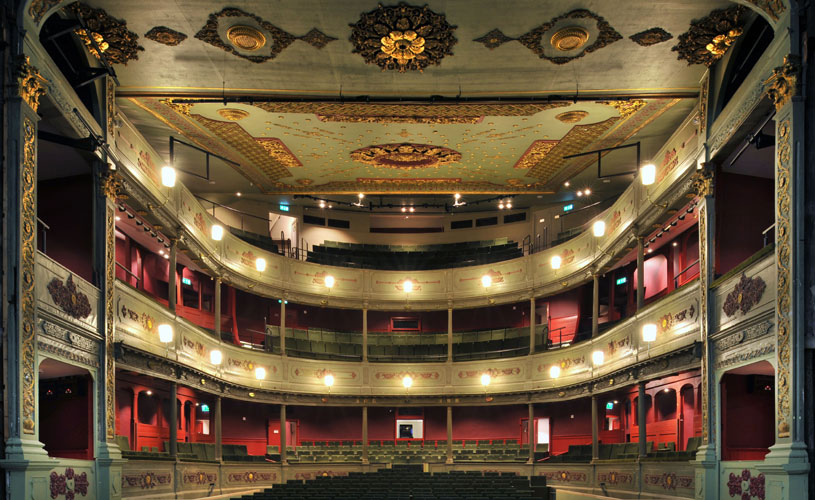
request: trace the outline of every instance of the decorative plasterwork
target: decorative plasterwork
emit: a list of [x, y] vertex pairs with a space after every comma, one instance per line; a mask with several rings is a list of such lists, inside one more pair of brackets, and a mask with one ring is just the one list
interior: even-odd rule
[[782, 438], [790, 437], [791, 421], [791, 400], [790, 389], [792, 342], [792, 325], [791, 321], [792, 303], [791, 291], [792, 287], [792, 241], [793, 237], [791, 215], [792, 206], [791, 161], [791, 122], [789, 116], [777, 125], [776, 170], [776, 265], [777, 280], [776, 303], [777, 347], [777, 399], [777, 437]]
[[298, 159], [280, 139], [276, 138], [254, 138], [268, 153], [275, 161], [288, 168], [302, 167], [303, 165]]
[[798, 93], [798, 79], [801, 69], [798, 56], [788, 55], [784, 59], [784, 64], [773, 69], [773, 73], [764, 83], [767, 88], [767, 95], [773, 102], [778, 112], [787, 103], [790, 98]]
[[589, 32], [585, 29], [578, 26], [561, 28], [553, 34], [550, 40], [550, 44], [559, 51], [566, 52], [575, 50], [583, 46], [589, 39]]
[[217, 113], [224, 118], [230, 121], [239, 121], [246, 118], [250, 116], [249, 112], [241, 109], [235, 108], [223, 108], [218, 110], [217, 109]]
[[[281, 29], [260, 17], [237, 8], [229, 7], [210, 15], [206, 23], [195, 35], [196, 38], [232, 54], [256, 63], [261, 63], [277, 57], [281, 52], [296, 40], [301, 40], [318, 49], [337, 39], [329, 36], [314, 28], [305, 35], [301, 36], [295, 36]], [[249, 23], [257, 25], [260, 33], [264, 36], [263, 45], [264, 54], [243, 54], [246, 49], [226, 42], [218, 32], [222, 30], [220, 23], [227, 20], [233, 25], [240, 23]]]
[[29, 6], [28, 13], [37, 24], [41, 21], [45, 14], [51, 9], [61, 3], [61, 0], [33, 0]]
[[588, 112], [580, 110], [576, 110], [562, 113], [555, 116], [555, 119], [565, 123], [576, 123], [582, 120], [588, 116]]
[[144, 36], [149, 39], [167, 46], [177, 46], [185, 40], [187, 39], [187, 35], [181, 32], [177, 31], [165, 26], [157, 26], [150, 29]]
[[114, 363], [115, 321], [114, 295], [115, 285], [115, 247], [116, 243], [115, 236], [115, 210], [111, 198], [106, 199], [105, 224], [105, 285], [104, 289], [105, 299], [105, 313], [104, 330], [105, 356], [105, 404], [106, 436], [109, 441], [115, 439], [115, 367]]
[[728, 317], [735, 315], [737, 311], [741, 311], [742, 314], [746, 314], [755, 305], [760, 301], [766, 286], [764, 281], [761, 277], [749, 278], [743, 273], [740, 280], [733, 289], [727, 296], [724, 302], [722, 310]]
[[266, 44], [266, 38], [261, 31], [251, 26], [236, 25], [229, 28], [226, 34], [229, 41], [233, 46], [241, 50], [251, 52], [261, 49]]
[[31, 63], [28, 56], [24, 56], [19, 61], [17, 67], [18, 92], [21, 98], [37, 113], [39, 105], [39, 99], [47, 93], [47, 88], [48, 82]]
[[778, 21], [786, 9], [783, 0], [746, 0], [763, 11], [774, 21]]
[[611, 128], [621, 118], [613, 117], [604, 121], [592, 124], [574, 126], [551, 151], [536, 164], [529, 169], [527, 175], [535, 178], [542, 182], [546, 182], [561, 169], [566, 161], [562, 157], [581, 152]]
[[35, 293], [35, 259], [36, 203], [36, 127], [32, 120], [26, 117], [23, 120], [23, 155], [20, 176], [20, 266], [19, 285], [20, 315], [19, 320], [21, 348], [22, 404], [22, 429], [25, 434], [35, 434], [35, 385], [36, 373], [35, 348], [36, 342], [35, 319], [36, 314]]
[[708, 325], [709, 321], [708, 312], [709, 289], [708, 276], [707, 203], [706, 199], [698, 208], [698, 217], [700, 288], [700, 326], [703, 352], [701, 362], [702, 383], [701, 388], [702, 414], [702, 441], [704, 445], [709, 443], [716, 438], [710, 435], [709, 428], [716, 428], [710, 425], [711, 414], [708, 400], [710, 396], [710, 382], [711, 378], [710, 371], [710, 363], [712, 356], [711, 347], [708, 337]]
[[73, 275], [69, 275], [65, 283], [57, 278], [53, 278], [49, 283], [47, 289], [54, 303], [64, 312], [70, 316], [77, 319], [83, 319], [90, 315], [92, 311], [91, 305], [87, 295], [78, 290], [73, 280]]
[[716, 339], [715, 343], [716, 355], [718, 359], [721, 359], [723, 354], [727, 351], [732, 349], [740, 345], [747, 344], [764, 337], [768, 335], [772, 329], [772, 323], [769, 321], [763, 321], [746, 328], [720, 338]]
[[[485, 35], [474, 40], [485, 45], [488, 49], [493, 49], [509, 41], [516, 40], [541, 58], [556, 64], [564, 64], [600, 49], [622, 38], [620, 34], [602, 17], [586, 9], [577, 9], [553, 18], [549, 21], [516, 38], [509, 37], [497, 29], [493, 29]], [[589, 28], [597, 33], [592, 44], [575, 46], [570, 55], [559, 55], [564, 49], [554, 45], [557, 41], [554, 36], [562, 30], [552, 33], [553, 28], [560, 27], [565, 20], [586, 21]], [[548, 43], [544, 44], [545, 39]]]
[[388, 124], [393, 123], [416, 124], [473, 124], [483, 122], [483, 116], [435, 117], [431, 116], [396, 116], [392, 115], [374, 116], [360, 116], [335, 114], [331, 115], [318, 115], [317, 116], [320, 121], [327, 122], [366, 123]]
[[602, 101], [600, 102], [616, 109], [622, 119], [626, 119], [637, 112], [647, 104], [645, 100], [633, 99], [632, 100], [612, 101]]
[[350, 40], [354, 46], [353, 52], [361, 55], [366, 63], [378, 65], [382, 70], [396, 70], [401, 73], [408, 70], [421, 72], [430, 65], [438, 65], [445, 56], [452, 55], [452, 47], [458, 42], [452, 32], [457, 28], [448, 23], [444, 14], [439, 14], [426, 7], [414, 7], [402, 2], [398, 5], [386, 7], [381, 5], [376, 9], [362, 14], [359, 21], [350, 25], [352, 29]]
[[639, 45], [646, 47], [667, 41], [673, 38], [671, 34], [662, 28], [658, 27], [656, 27], [634, 34], [629, 37], [631, 40]]
[[387, 144], [369, 146], [355, 150], [350, 153], [352, 159], [359, 162], [380, 167], [407, 170], [430, 168], [457, 162], [461, 160], [461, 153], [448, 148], [431, 145], [407, 143]]
[[688, 61], [688, 65], [697, 64], [703, 64], [710, 67], [724, 55], [734, 39], [741, 34], [742, 27], [747, 8], [740, 5], [735, 5], [725, 9], [718, 9], [711, 12], [704, 18], [692, 21], [689, 30], [678, 37], [678, 43], [671, 50], [678, 52], [678, 59]]
[[81, 3], [77, 2], [68, 6], [75, 14], [83, 19], [90, 33], [82, 29], [77, 30], [76, 34], [81, 38], [90, 52], [97, 58], [102, 58], [91, 42], [91, 36], [108, 62], [112, 64], [126, 64], [129, 60], [138, 60], [138, 52], [145, 50], [137, 43], [139, 36], [135, 33], [128, 30], [126, 22], [115, 19], [102, 9], [97, 9]]
[[528, 169], [541, 162], [546, 155], [560, 142], [556, 140], [535, 140], [513, 166], [517, 169]]

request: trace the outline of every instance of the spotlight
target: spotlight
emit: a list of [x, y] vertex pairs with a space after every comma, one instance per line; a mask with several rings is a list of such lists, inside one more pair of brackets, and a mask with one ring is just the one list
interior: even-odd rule
[[324, 377], [324, 384], [329, 388], [333, 386], [335, 381], [335, 380], [334, 376], [330, 374], [326, 374]]
[[564, 184], [565, 187], [569, 187], [570, 186], [570, 182], [569, 181], [565, 181]]
[[677, 247], [678, 245], [678, 243], [674, 241], [672, 244], [673, 247]]
[[556, 255], [552, 257], [551, 262], [551, 267], [556, 270], [560, 268], [561, 266], [562, 260], [560, 256]]
[[174, 168], [170, 166], [164, 166], [161, 170], [161, 174], [162, 184], [166, 187], [174, 187], [176, 180], [176, 172]]
[[363, 193], [358, 193], [358, 195], [357, 195], [359, 200], [361, 201], [365, 196]]
[[640, 168], [640, 177], [642, 185], [650, 185], [655, 182], [656, 172], [656, 168], [654, 164], [649, 163]]
[[408, 293], [412, 292], [413, 288], [413, 284], [411, 280], [405, 280], [403, 283], [403, 290], [407, 293]]
[[148, 391], [145, 391], [148, 396], [150, 396], [154, 393], [150, 390], [146, 390]]
[[236, 192], [236, 196], [239, 197], [243, 196], [242, 195], [242, 193], [240, 192]]
[[325, 286], [329, 289], [333, 287], [335, 283], [335, 279], [334, 277], [330, 275], [326, 275], [324, 278], [324, 282]]
[[561, 372], [560, 366], [556, 365], [552, 365], [549, 371], [550, 377], [551, 378], [555, 379], [559, 377]]
[[403, 386], [407, 389], [408, 389], [412, 386], [413, 382], [412, 376], [408, 375], [407, 375], [403, 377], [402, 382]]
[[324, 200], [320, 200], [319, 203], [319, 207], [321, 208], [325, 208], [326, 204]]
[[657, 324], [649, 323], [642, 326], [642, 333], [643, 341], [648, 342], [652, 342], [656, 340], [657, 332]]
[[407, 208], [406, 207], [402, 207], [401, 209], [401, 213], [402, 211], [403, 213], [407, 211]]
[[503, 200], [501, 200], [498, 205], [499, 210], [500, 209], [504, 209], [504, 204]]
[[415, 208], [412, 206], [410, 207], [409, 208], [409, 212], [411, 213], [415, 212]]
[[576, 193], [577, 197], [581, 197], [583, 196], [583, 192], [582, 190], [578, 190]]
[[486, 274], [482, 276], [481, 281], [483, 288], [487, 288], [491, 286], [492, 280], [490, 275]]
[[455, 193], [454, 196], [454, 198], [457, 202], [461, 197], [461, 195], [459, 193]]
[[606, 227], [604, 221], [601, 220], [597, 221], [593, 224], [593, 233], [595, 237], [600, 237], [604, 236]]
[[213, 365], [220, 365], [222, 362], [222, 355], [221, 351], [217, 350], [214, 350], [210, 352], [210, 360]]
[[584, 190], [584, 194], [587, 196], [591, 195], [592, 192], [591, 189], [587, 188]]
[[160, 342], [165, 343], [169, 343], [173, 341], [173, 329], [171, 325], [167, 324], [160, 324], [158, 327], [159, 338]]
[[512, 208], [512, 204], [511, 200], [508, 200], [506, 203], [506, 207], [507, 209], [511, 209]]
[[481, 375], [481, 381], [482, 385], [486, 387], [490, 384], [491, 380], [491, 376], [489, 373], [485, 373]]
[[266, 260], [260, 257], [256, 259], [255, 266], [257, 271], [259, 272], [263, 272], [266, 268]]
[[255, 376], [257, 380], [264, 380], [266, 377], [266, 372], [265, 368], [261, 367], [256, 367], [255, 370]]
[[592, 354], [592, 360], [594, 365], [597, 366], [602, 365], [604, 361], [604, 352], [599, 350], [598, 351], [594, 351]]
[[216, 224], [211, 227], [211, 236], [214, 241], [220, 241], [223, 237], [224, 232], [224, 228], [221, 226], [217, 224]]

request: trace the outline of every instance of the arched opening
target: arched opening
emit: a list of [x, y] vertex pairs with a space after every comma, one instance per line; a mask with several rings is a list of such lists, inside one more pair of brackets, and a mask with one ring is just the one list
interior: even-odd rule
[[724, 374], [720, 382], [722, 409], [722, 436], [723, 460], [763, 460], [775, 440], [774, 428], [775, 378], [774, 368], [768, 361], [762, 361], [731, 370]]
[[93, 381], [88, 370], [52, 359], [46, 358], [39, 365], [39, 412], [40, 430], [39, 437], [49, 457], [93, 460]]
[[679, 429], [681, 434], [677, 444], [680, 451], [687, 449], [687, 443], [689, 438], [697, 435], [696, 429], [697, 419], [695, 418], [696, 404], [694, 390], [693, 386], [688, 384], [683, 386], [680, 391], [680, 410], [681, 412]]
[[677, 401], [675, 389], [669, 388], [658, 391], [654, 397], [655, 405], [655, 421], [659, 422], [660, 421], [672, 420], [676, 418], [677, 408]]

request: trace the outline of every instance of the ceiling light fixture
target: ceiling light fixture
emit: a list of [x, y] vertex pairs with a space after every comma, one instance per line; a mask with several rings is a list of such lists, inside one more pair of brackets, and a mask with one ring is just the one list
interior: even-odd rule
[[590, 188], [586, 188], [585, 190], [584, 188], [584, 193], [587, 197], [588, 196], [592, 194], [592, 192]]
[[583, 192], [582, 190], [578, 190], [576, 193], [577, 197], [581, 197], [583, 196]]
[[320, 200], [319, 203], [319, 207], [321, 208], [325, 208], [326, 204], [324, 200]]
[[224, 228], [218, 224], [214, 224], [211, 228], [211, 236], [214, 241], [221, 241], [223, 237], [224, 232]]
[[512, 201], [510, 200], [509, 199], [506, 203], [506, 207], [507, 209], [511, 209], [512, 207]]
[[169, 166], [164, 166], [161, 170], [161, 174], [162, 184], [166, 187], [171, 188], [175, 186], [176, 180], [176, 171], [173, 167]]
[[324, 384], [329, 388], [333, 386], [335, 381], [334, 375], [330, 374], [326, 374], [324, 377]]
[[261, 367], [256, 367], [255, 370], [255, 378], [258, 380], [264, 380], [266, 377], [266, 372], [265, 368]]
[[406, 207], [402, 207], [401, 209], [401, 213], [402, 211], [403, 213], [407, 211], [407, 208]]
[[240, 192], [236, 192], [236, 196], [239, 197], [243, 196], [242, 195], [242, 193]]
[[411, 213], [415, 212], [415, 208], [412, 206], [410, 207], [409, 208], [409, 212]]
[[592, 360], [594, 365], [597, 366], [602, 365], [604, 362], [604, 352], [600, 350], [599, 350], [592, 352]]
[[565, 181], [564, 184], [565, 187], [569, 187], [570, 186], [570, 182], [569, 181]]
[[500, 209], [504, 209], [504, 203], [502, 199], [500, 202], [499, 200], [498, 208]]
[[407, 389], [408, 389], [412, 386], [413, 382], [412, 376], [408, 375], [407, 375], [403, 377], [402, 382], [403, 386]]
[[656, 174], [656, 168], [653, 163], [649, 163], [641, 167], [640, 172], [640, 179], [642, 185], [651, 185], [655, 182]]

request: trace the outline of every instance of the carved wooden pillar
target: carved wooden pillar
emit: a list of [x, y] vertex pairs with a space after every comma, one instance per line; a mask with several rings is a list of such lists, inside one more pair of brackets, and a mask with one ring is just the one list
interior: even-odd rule
[[453, 361], [453, 312], [452, 303], [448, 301], [448, 311], [447, 334], [447, 362], [450, 363]]
[[217, 395], [215, 403], [214, 428], [215, 442], [215, 458], [218, 462], [222, 461], [222, 397]]
[[534, 464], [535, 442], [535, 431], [534, 408], [534, 404], [529, 402], [528, 407], [528, 423], [527, 434], [529, 450], [527, 464]]
[[176, 313], [176, 308], [178, 295], [177, 276], [177, 239], [171, 239], [171, 245], [169, 251], [169, 257], [168, 261], [169, 265], [168, 276], [168, 307], [172, 313]]
[[132, 408], [131, 417], [131, 434], [132, 438], [130, 444], [131, 450], [135, 451], [139, 451], [138, 444], [138, 396], [140, 392], [134, 389], [133, 394]]
[[282, 404], [280, 406], [280, 458], [281, 464], [286, 465], [287, 463], [287, 438], [286, 409], [286, 405]]

